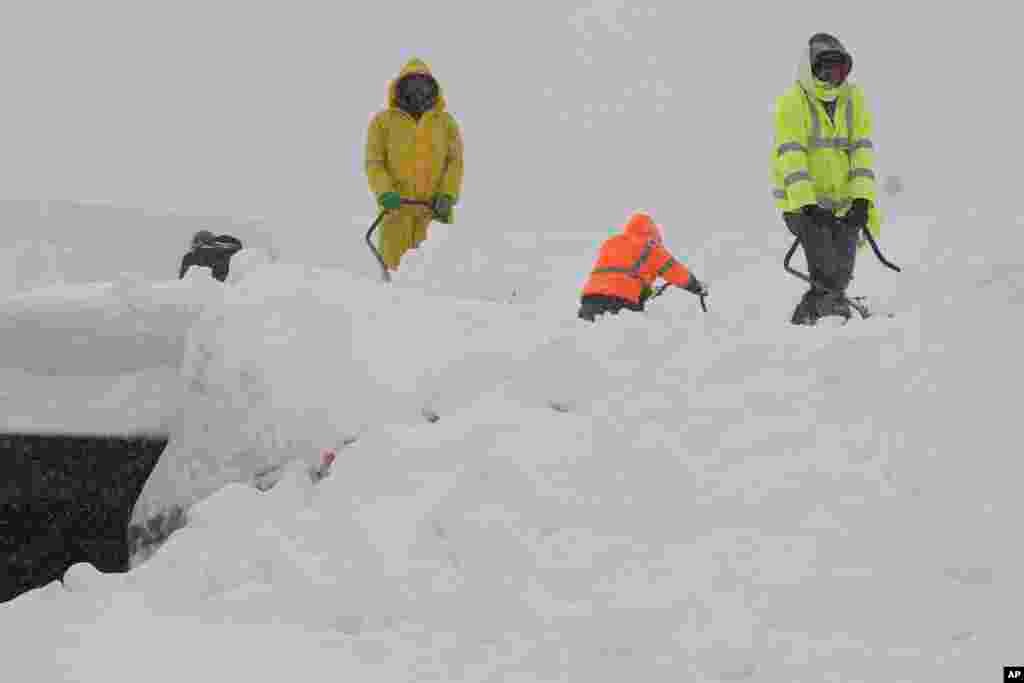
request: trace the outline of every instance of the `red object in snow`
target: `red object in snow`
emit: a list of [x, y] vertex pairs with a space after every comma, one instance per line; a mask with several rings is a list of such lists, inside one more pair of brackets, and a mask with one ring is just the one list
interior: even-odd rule
[[318, 482], [327, 476], [336, 457], [336, 452], [332, 449], [322, 449], [320, 456], [320, 461], [319, 465], [310, 469], [310, 476], [313, 482]]
[[324, 468], [330, 467], [334, 461], [336, 457], [336, 452], [332, 449], [324, 449], [321, 453], [321, 463]]

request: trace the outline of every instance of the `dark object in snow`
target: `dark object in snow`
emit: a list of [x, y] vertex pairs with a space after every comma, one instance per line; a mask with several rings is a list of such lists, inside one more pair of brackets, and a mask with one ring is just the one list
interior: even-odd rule
[[549, 407], [556, 412], [562, 413], [566, 413], [570, 412], [571, 408], [570, 404], [563, 401], [558, 401], [552, 400], [547, 403]]
[[241, 241], [230, 235], [216, 235], [206, 230], [200, 230], [193, 237], [190, 250], [183, 256], [179, 273], [179, 279], [183, 278], [190, 267], [197, 266], [210, 268], [215, 279], [224, 282], [228, 276], [230, 260], [232, 256], [243, 248]]
[[167, 437], [158, 435], [86, 435], [0, 434], [0, 602], [10, 600], [22, 593], [60, 579], [69, 567], [79, 562], [88, 562], [104, 573], [128, 570], [129, 554], [127, 531], [134, 504], [167, 443]]

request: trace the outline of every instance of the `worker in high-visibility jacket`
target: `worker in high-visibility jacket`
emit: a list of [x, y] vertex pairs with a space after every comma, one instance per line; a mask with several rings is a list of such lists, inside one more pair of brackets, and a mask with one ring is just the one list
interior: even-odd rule
[[852, 279], [859, 236], [865, 227], [877, 238], [882, 220], [876, 205], [876, 187], [871, 116], [861, 87], [848, 81], [853, 65], [852, 56], [835, 36], [818, 32], [801, 51], [796, 82], [776, 99], [771, 169], [774, 196], [788, 230], [800, 239], [807, 261], [808, 271], [814, 283], [797, 305], [790, 322], [811, 325], [824, 315], [851, 316], [846, 291]]
[[677, 261], [663, 245], [661, 229], [646, 212], [637, 212], [630, 217], [620, 234], [613, 235], [602, 244], [594, 268], [584, 285], [578, 317], [593, 322], [597, 316], [606, 313], [618, 313], [622, 310], [643, 311], [645, 302], [653, 291], [652, 286], [659, 277], [698, 296], [707, 296], [707, 287], [696, 278], [682, 262]]

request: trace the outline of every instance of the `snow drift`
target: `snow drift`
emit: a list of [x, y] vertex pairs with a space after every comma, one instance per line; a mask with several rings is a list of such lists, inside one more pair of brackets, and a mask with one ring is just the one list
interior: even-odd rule
[[374, 424], [420, 424], [448, 414], [503, 378], [509, 360], [543, 342], [540, 321], [530, 310], [476, 301], [426, 295], [409, 289], [383, 289], [378, 283], [338, 271], [297, 266], [256, 266], [239, 286], [226, 289], [223, 301], [209, 306], [191, 329], [183, 367], [185, 392], [167, 451], [150, 478], [136, 506], [132, 524], [139, 525], [177, 508], [184, 508], [227, 483], [247, 480], [281, 465], [286, 454], [315, 459], [322, 448], [341, 448], [359, 439]]
[[[73, 667], [79, 680], [110, 680], [104, 663], [115, 648], [141, 667], [170, 638], [193, 654], [146, 673], [155, 680], [173, 680], [228, 668], [257, 678], [284, 663], [241, 655], [258, 642], [303, 662], [305, 678], [437, 676], [448, 680], [636, 676], [649, 680], [800, 680], [840, 670], [847, 679], [912, 678], [926, 672], [961, 679], [1016, 655], [1012, 606], [1020, 602], [1024, 560], [1009, 539], [1021, 514], [1018, 460], [1004, 455], [1016, 429], [1007, 368], [1014, 367], [1020, 268], [986, 257], [947, 219], [902, 219], [883, 246], [906, 270], [897, 276], [863, 260], [856, 288], [897, 316], [801, 330], [784, 323], [796, 289], [776, 263], [735, 271], [712, 286], [711, 312], [703, 315], [688, 294], [659, 299], [649, 312], [582, 324], [568, 311], [423, 293], [310, 266], [258, 265], [203, 310], [186, 339], [183, 407], [169, 446], [140, 499], [136, 519], [180, 505], [189, 515], [155, 554], [126, 575], [101, 574], [82, 564], [69, 571], [63, 584], [25, 594], [0, 612], [24, 642], [12, 660]], [[322, 447], [339, 448], [331, 474], [316, 485], [307, 474]], [[276, 486], [264, 492], [249, 484], [266, 468], [276, 469]], [[572, 243], [549, 259], [577, 260]], [[736, 295], [754, 289], [763, 296], [751, 302]], [[1002, 254], [1020, 245], [1005, 233]]]
[[181, 281], [153, 283], [131, 278], [111, 282], [76, 285], [56, 285], [0, 299], [0, 333], [5, 341], [0, 366], [3, 378], [1, 399], [6, 408], [0, 416], [0, 432], [104, 434], [167, 433], [171, 418], [179, 411], [182, 392], [180, 373], [187, 332], [203, 307], [223, 294], [223, 286], [211, 278], [206, 268]]
[[222, 295], [223, 286], [199, 269], [182, 281], [154, 283], [128, 277], [112, 282], [73, 285], [57, 284], [0, 299], [0, 480], [4, 481], [0, 498], [0, 599], [7, 600], [17, 593], [57, 578], [75, 561], [88, 561], [109, 572], [127, 568], [129, 554], [125, 536], [134, 503], [167, 440], [167, 435], [184, 395], [180, 369], [186, 333], [203, 306]]

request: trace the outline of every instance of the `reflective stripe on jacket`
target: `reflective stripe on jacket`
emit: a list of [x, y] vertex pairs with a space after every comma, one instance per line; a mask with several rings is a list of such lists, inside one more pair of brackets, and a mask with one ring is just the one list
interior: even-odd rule
[[796, 83], [776, 100], [775, 121], [775, 145], [772, 151], [771, 169], [776, 206], [784, 212], [798, 212], [803, 206], [817, 204], [844, 216], [855, 198], [864, 198], [873, 204], [868, 226], [876, 236], [882, 219], [876, 208], [876, 180], [874, 170], [874, 145], [871, 138], [872, 122], [861, 87], [853, 84], [843, 85], [837, 100], [833, 118], [829, 116], [823, 104], [812, 97], [802, 83]]
[[610, 237], [602, 245], [594, 268], [583, 289], [583, 296], [597, 294], [617, 297], [638, 304], [644, 284], [651, 286], [658, 277], [680, 287], [685, 287], [692, 276], [686, 266], [675, 259], [659, 241], [652, 238], [640, 239], [635, 235], [626, 233]]

